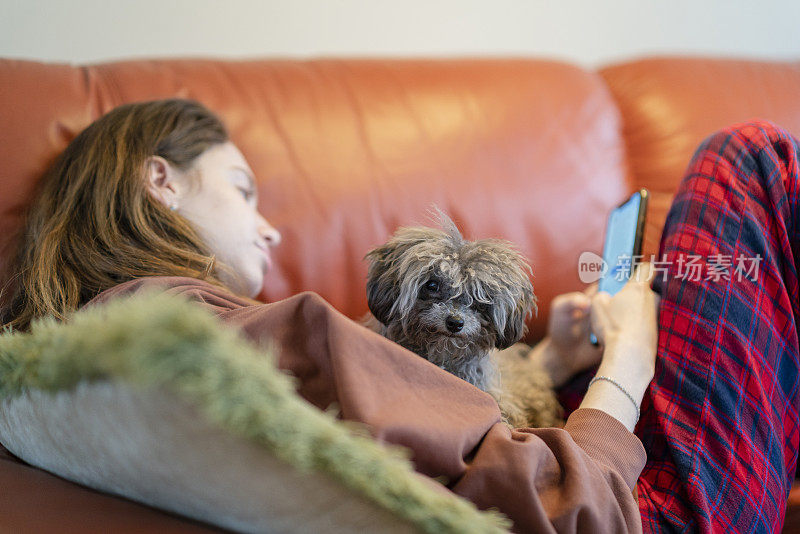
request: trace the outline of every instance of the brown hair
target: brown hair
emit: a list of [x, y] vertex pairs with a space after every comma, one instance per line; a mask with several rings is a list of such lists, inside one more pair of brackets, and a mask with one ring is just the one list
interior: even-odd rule
[[96, 120], [71, 142], [42, 179], [35, 199], [29, 210], [25, 226], [17, 241], [17, 253], [8, 266], [0, 302], [0, 319], [4, 325], [20, 330], [28, 329], [32, 319], [48, 315], [61, 320], [106, 289], [138, 277], [168, 275], [200, 278], [223, 287], [213, 256], [191, 225], [147, 192], [145, 176], [147, 158], [158, 155], [181, 170], [189, 169], [196, 158], [211, 146], [228, 141], [227, 131], [219, 119], [199, 103], [180, 99], [168, 99], [120, 106]]

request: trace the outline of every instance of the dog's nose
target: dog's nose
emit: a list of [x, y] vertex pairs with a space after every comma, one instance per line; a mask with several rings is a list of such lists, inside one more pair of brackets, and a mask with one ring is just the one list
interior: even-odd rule
[[446, 326], [449, 331], [455, 333], [460, 331], [464, 327], [464, 322], [462, 318], [458, 316], [454, 315], [449, 315], [446, 320]]

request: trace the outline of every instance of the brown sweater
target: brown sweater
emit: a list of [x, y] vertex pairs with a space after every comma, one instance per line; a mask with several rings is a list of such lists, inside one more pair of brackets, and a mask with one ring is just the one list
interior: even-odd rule
[[474, 502], [480, 508], [496, 507], [513, 520], [515, 532], [640, 532], [642, 528], [637, 503], [631, 492], [647, 458], [641, 442], [613, 417], [595, 409], [579, 409], [570, 416], [563, 429], [510, 429], [500, 422], [499, 407], [489, 395], [345, 317], [315, 293], [306, 292], [272, 304], [256, 304], [201, 280], [181, 277], [150, 277], [124, 283], [99, 294], [90, 305], [148, 288], [159, 287], [168, 293], [181, 295], [199, 303], [257, 344], [273, 342], [279, 351], [279, 366], [299, 378], [299, 394], [322, 410], [335, 402], [343, 419], [367, 423], [376, 439], [410, 448], [417, 471], [443, 481], [450, 490]]

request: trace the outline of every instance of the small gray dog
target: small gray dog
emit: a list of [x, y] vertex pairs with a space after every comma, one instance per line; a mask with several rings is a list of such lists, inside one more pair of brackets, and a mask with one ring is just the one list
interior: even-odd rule
[[404, 227], [397, 230], [387, 243], [368, 252], [365, 258], [369, 261], [367, 288], [368, 303], [371, 314], [364, 318], [363, 324], [460, 378], [493, 395], [498, 402], [506, 422], [515, 427], [540, 427], [559, 425], [561, 412], [548, 377], [536, 362], [528, 361], [529, 346], [515, 343], [525, 334], [527, 319], [538, 310], [530, 278], [531, 268], [520, 253], [509, 243], [500, 239], [465, 240], [451, 219], [437, 209], [441, 230], [427, 227]]

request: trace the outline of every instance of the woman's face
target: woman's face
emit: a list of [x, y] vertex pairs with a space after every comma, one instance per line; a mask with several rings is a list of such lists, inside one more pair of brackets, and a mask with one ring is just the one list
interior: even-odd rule
[[[235, 279], [229, 281], [221, 271], [221, 281], [239, 294], [255, 297], [261, 291], [265, 274], [272, 268], [269, 248], [278, 244], [281, 238], [280, 234], [257, 210], [257, 192], [252, 171], [239, 150], [232, 142], [212, 146], [200, 155], [189, 170], [182, 172], [169, 165], [165, 171], [173, 179], [160, 183], [162, 187], [170, 181], [173, 188], [165, 187], [160, 198], [191, 223], [217, 259], [231, 268], [236, 274]], [[153, 184], [151, 164], [151, 189]]]

